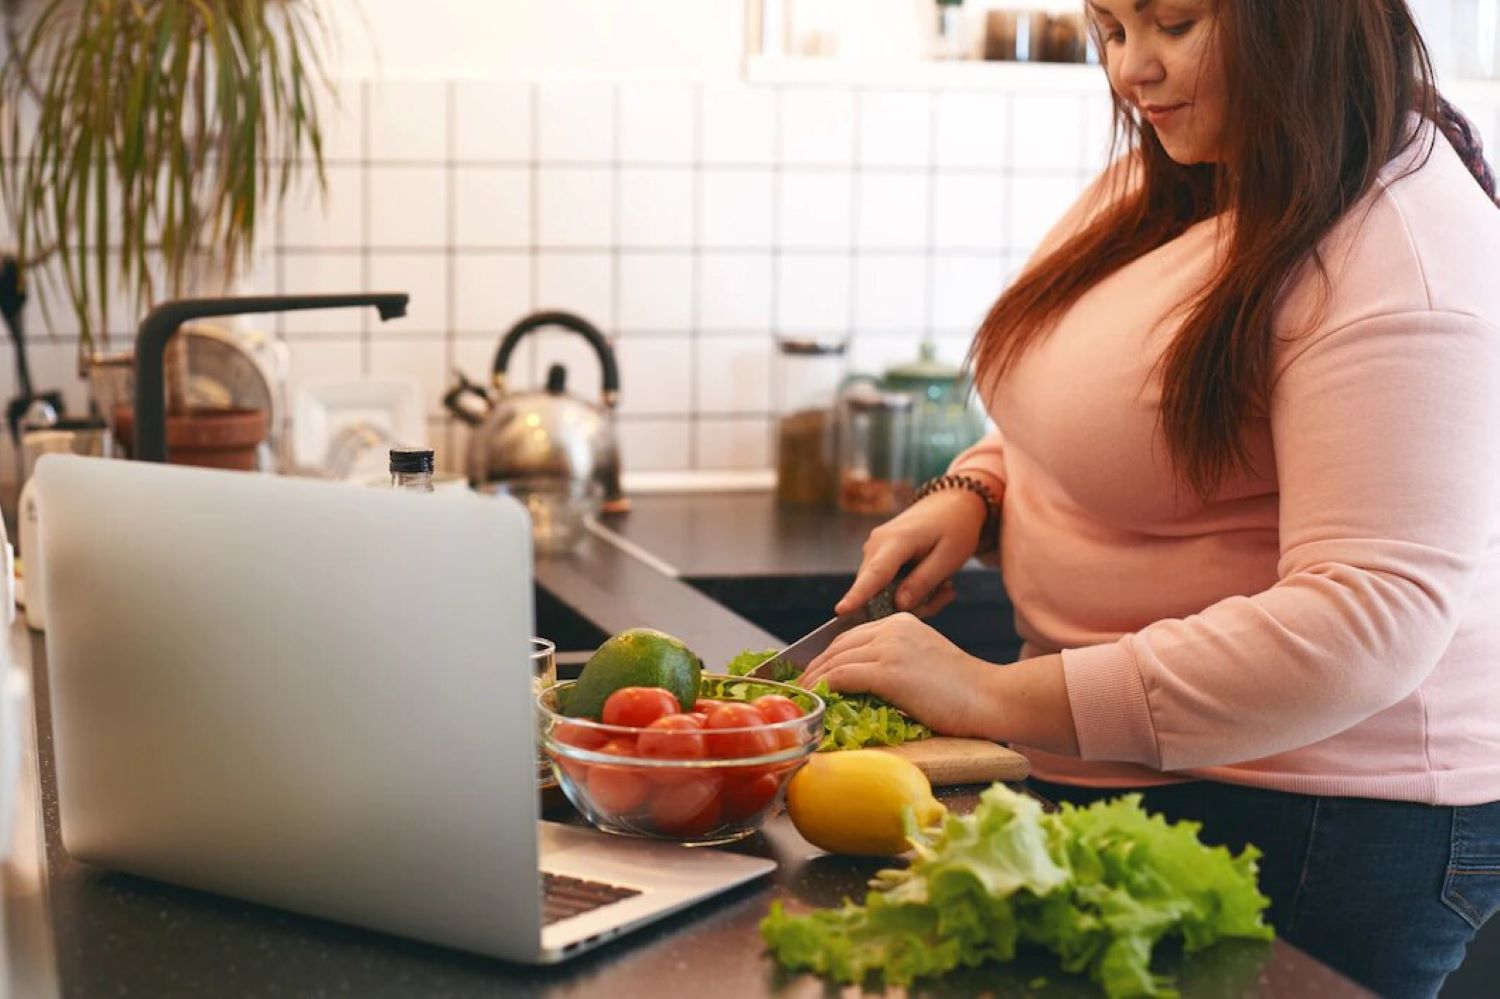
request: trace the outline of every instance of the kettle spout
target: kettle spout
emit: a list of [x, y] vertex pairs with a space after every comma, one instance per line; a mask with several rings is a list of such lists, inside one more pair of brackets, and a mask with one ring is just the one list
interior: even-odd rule
[[477, 427], [481, 425], [493, 407], [493, 403], [488, 394], [479, 386], [470, 381], [460, 372], [455, 371], [458, 383], [443, 396], [443, 403], [446, 409], [463, 422], [471, 427]]

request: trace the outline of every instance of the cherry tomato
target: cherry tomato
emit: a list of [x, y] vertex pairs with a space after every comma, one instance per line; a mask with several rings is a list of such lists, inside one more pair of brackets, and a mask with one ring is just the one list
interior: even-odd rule
[[655, 788], [649, 807], [650, 818], [657, 831], [670, 835], [686, 837], [703, 836], [721, 822], [722, 808], [719, 793], [721, 782], [716, 775], [697, 775], [691, 780]]
[[669, 690], [657, 687], [626, 687], [615, 691], [603, 702], [602, 721], [608, 725], [644, 728], [659, 718], [681, 712], [681, 707], [676, 698]]
[[758, 697], [752, 702], [752, 706], [759, 712], [767, 723], [772, 724], [795, 719], [801, 717], [804, 713], [800, 707], [790, 698], [780, 695], [771, 694]]
[[[610, 740], [607, 734], [595, 728], [575, 723], [561, 723], [553, 729], [553, 737], [557, 742], [589, 751], [598, 751]], [[589, 764], [557, 753], [554, 757], [560, 766], [577, 782], [586, 781]]]
[[700, 697], [695, 702], [691, 710], [692, 714], [707, 716], [713, 709], [731, 702]]
[[633, 757], [638, 755], [636, 736], [627, 734], [614, 736], [596, 750], [599, 754], [611, 756]]
[[765, 729], [765, 720], [756, 709], [748, 704], [725, 704], [713, 710], [708, 716], [706, 724], [708, 753], [718, 758], [734, 758], [758, 756], [773, 752], [779, 747], [775, 733]]
[[796, 725], [782, 724], [802, 717], [804, 713], [800, 706], [785, 696], [772, 694], [759, 697], [751, 704], [762, 716], [768, 724], [779, 725], [774, 734], [781, 748], [790, 749], [798, 745], [802, 737]]
[[707, 744], [702, 730], [703, 722], [689, 715], [673, 714], [654, 720], [638, 738], [638, 755], [644, 758], [689, 760], [706, 758]]
[[735, 777], [726, 780], [721, 798], [725, 817], [733, 822], [751, 818], [769, 805], [774, 799], [780, 784], [778, 777], [772, 773], [766, 773], [756, 777]]
[[[640, 807], [646, 800], [652, 786], [638, 768], [604, 764], [593, 764], [588, 767], [587, 786], [590, 798], [598, 808], [612, 816], [622, 816]], [[634, 740], [613, 739], [598, 750], [601, 754], [630, 757], [637, 755]]]
[[608, 734], [595, 728], [574, 723], [561, 723], [553, 729], [553, 738], [558, 742], [586, 750], [597, 750], [610, 740]]

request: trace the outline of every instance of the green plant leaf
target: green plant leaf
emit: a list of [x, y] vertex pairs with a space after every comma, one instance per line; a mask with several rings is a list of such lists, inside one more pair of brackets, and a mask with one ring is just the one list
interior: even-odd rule
[[[153, 304], [159, 290], [179, 294], [201, 277], [206, 259], [222, 279], [250, 256], [268, 204], [285, 198], [303, 168], [324, 183], [322, 129], [315, 90], [334, 91], [311, 35], [323, 22], [313, 0], [44, 0], [10, 23], [17, 33], [0, 66], [0, 195], [11, 217], [28, 273], [56, 255], [59, 280], [86, 336], [109, 331], [108, 292], [117, 282], [141, 308]], [[34, 283], [46, 314], [51, 280]], [[35, 127], [21, 128], [22, 107], [35, 111]], [[111, 228], [119, 228], [118, 248], [110, 246]]]

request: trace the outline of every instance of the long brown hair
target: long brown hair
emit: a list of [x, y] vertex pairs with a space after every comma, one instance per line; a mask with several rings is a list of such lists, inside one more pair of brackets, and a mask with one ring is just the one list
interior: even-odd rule
[[1129, 184], [1117, 185], [1112, 202], [1093, 222], [1030, 268], [996, 301], [979, 329], [969, 357], [982, 389], [990, 390], [1086, 290], [1121, 267], [1171, 240], [1199, 221], [1223, 213], [1232, 220], [1214, 276], [1188, 309], [1180, 331], [1159, 364], [1162, 383], [1161, 424], [1177, 474], [1206, 500], [1231, 472], [1249, 468], [1242, 427], [1265, 403], [1269, 389], [1274, 314], [1283, 286], [1309, 261], [1321, 270], [1316, 245], [1374, 183], [1383, 166], [1418, 139], [1408, 123], [1412, 111], [1436, 122], [1438, 101], [1429, 57], [1405, 0], [1215, 0], [1217, 34], [1227, 88], [1225, 147], [1220, 164], [1181, 166], [1169, 157], [1152, 129], [1114, 94], [1114, 146], [1124, 137], [1135, 152]]

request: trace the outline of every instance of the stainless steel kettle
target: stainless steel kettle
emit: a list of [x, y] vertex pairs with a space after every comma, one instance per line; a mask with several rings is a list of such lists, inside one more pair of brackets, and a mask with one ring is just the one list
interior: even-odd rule
[[[473, 427], [465, 468], [472, 487], [482, 489], [490, 484], [519, 479], [552, 478], [573, 481], [597, 481], [603, 492], [603, 510], [615, 513], [629, 508], [621, 488], [619, 451], [613, 420], [619, 389], [618, 365], [607, 340], [595, 326], [575, 314], [548, 310], [522, 318], [503, 336], [494, 359], [489, 392], [458, 374], [459, 382], [444, 395], [444, 405], [456, 416]], [[560, 363], [550, 366], [545, 389], [519, 392], [507, 391], [507, 366], [522, 338], [545, 327], [558, 327], [575, 332], [588, 341], [598, 355], [602, 374], [601, 402], [596, 405], [567, 393], [566, 369]]]

